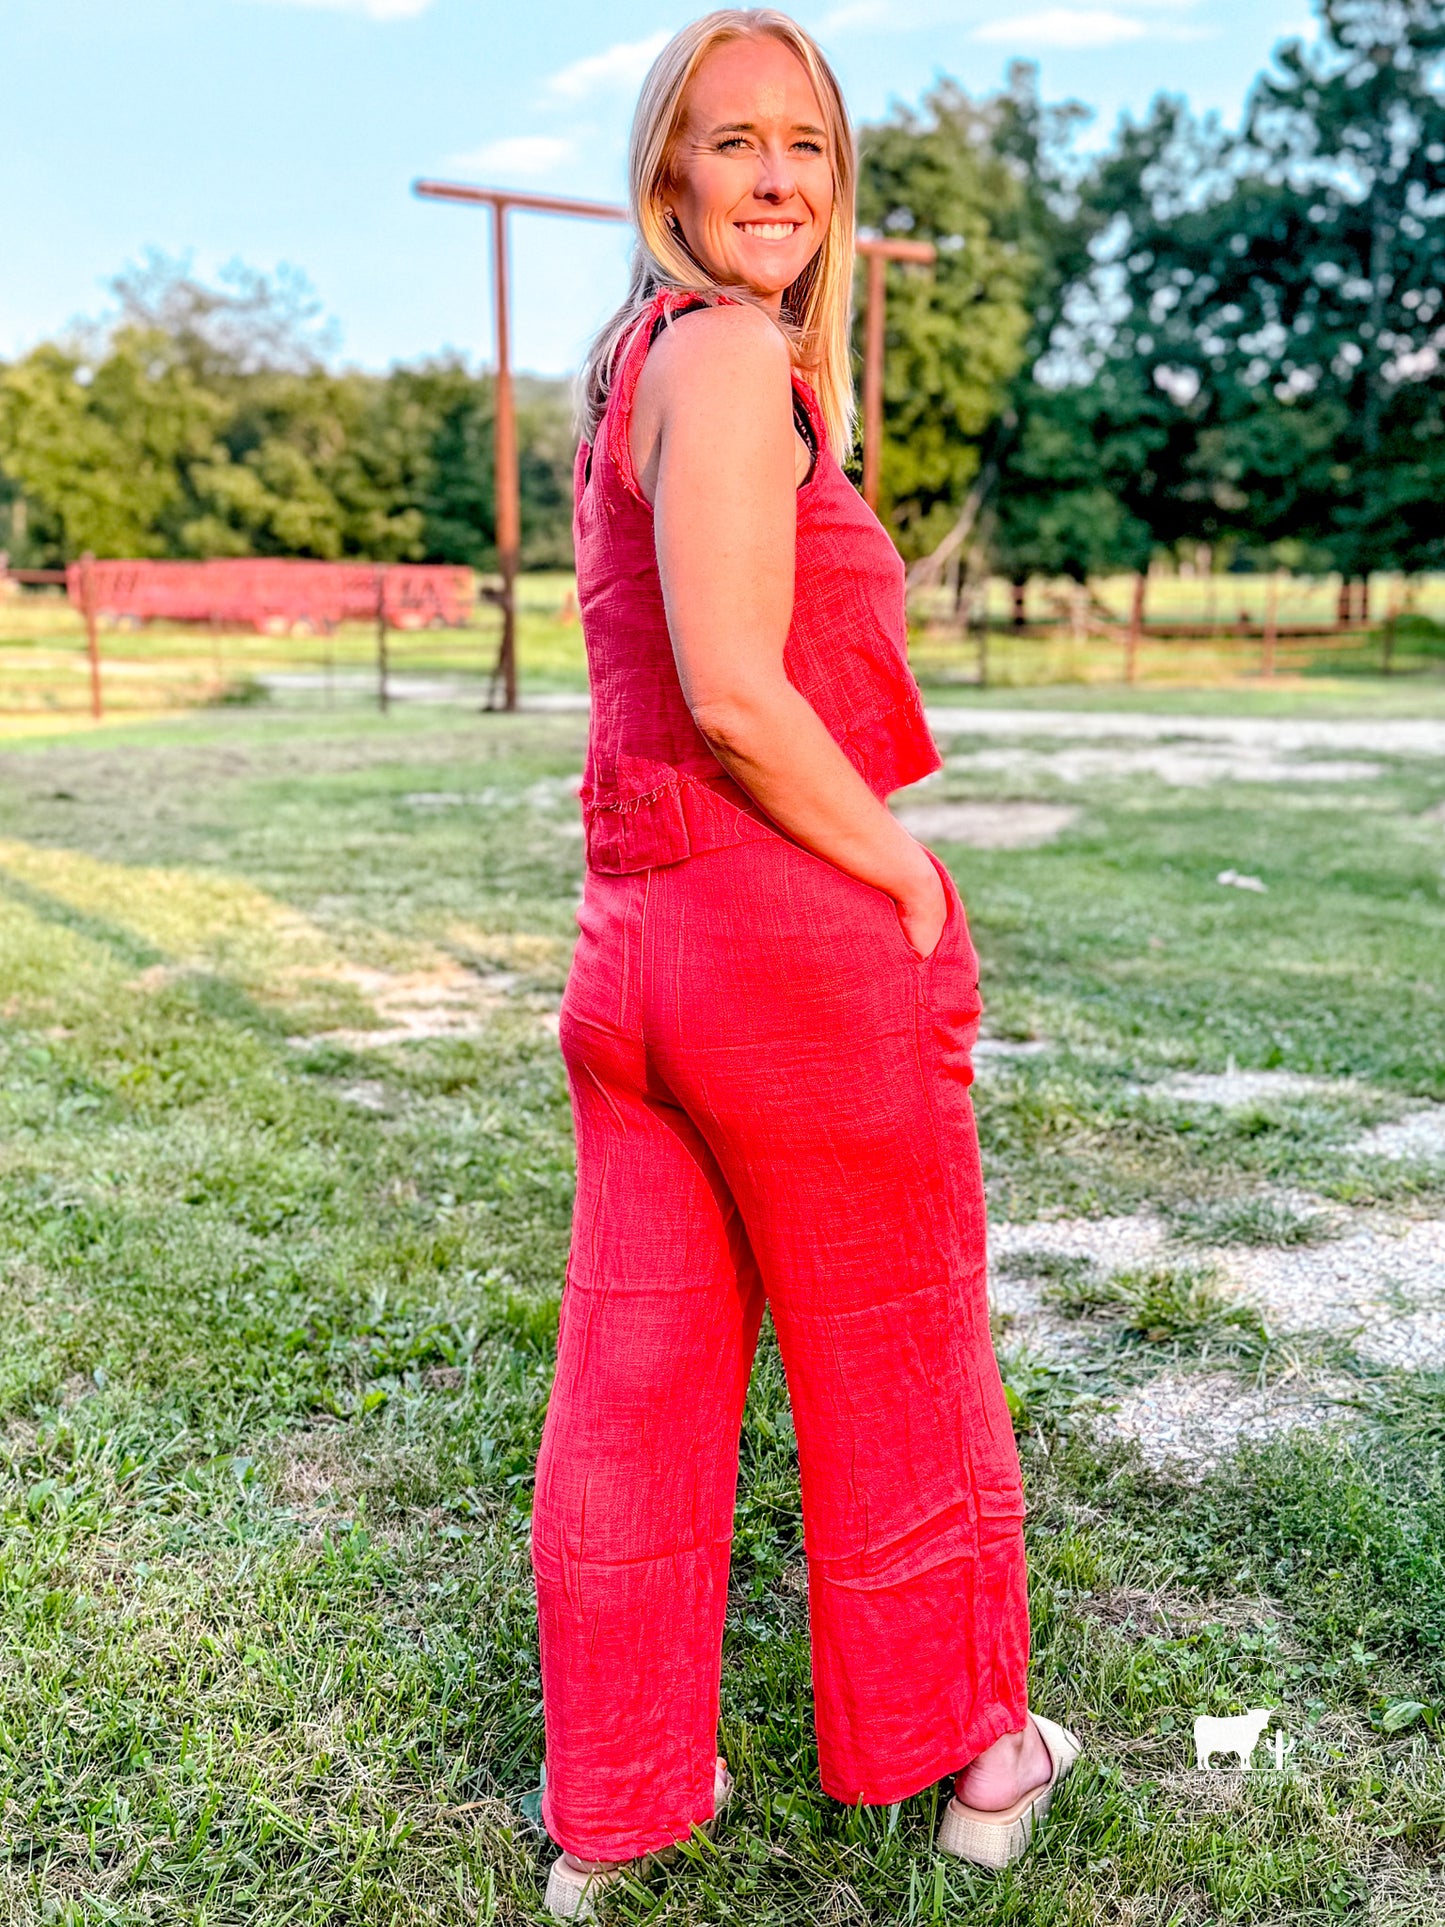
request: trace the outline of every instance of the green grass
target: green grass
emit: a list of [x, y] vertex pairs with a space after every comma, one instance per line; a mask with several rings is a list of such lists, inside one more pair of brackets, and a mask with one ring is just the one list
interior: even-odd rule
[[[0, 1921], [268, 1927], [538, 1921], [547, 1849], [520, 1817], [543, 1745], [526, 1544], [533, 1458], [547, 1395], [573, 1179], [565, 1086], [548, 1022], [566, 967], [581, 855], [561, 798], [582, 761], [583, 719], [411, 711], [388, 717], [228, 712], [13, 747], [0, 758], [0, 1659]], [[1080, 1415], [1110, 1380], [1005, 1352], [1030, 1501], [1034, 1699], [1084, 1732], [1089, 1751], [1036, 1851], [998, 1880], [933, 1858], [934, 1795], [882, 1813], [838, 1810], [816, 1790], [794, 1441], [776, 1349], [764, 1343], [746, 1421], [721, 1733], [740, 1791], [716, 1844], [609, 1906], [615, 1920], [773, 1923], [1400, 1923], [1440, 1919], [1445, 1815], [1437, 1734], [1445, 1705], [1445, 1396], [1439, 1378], [1354, 1365], [1355, 1427], [1244, 1450], [1194, 1486], [1094, 1442]], [[1093, 783], [1076, 829], [1041, 851], [948, 854], [968, 900], [995, 1031], [1047, 1037], [1052, 1050], [984, 1074], [977, 1105], [995, 1214], [1037, 1223], [1037, 1252], [1013, 1260], [1117, 1360], [1120, 1386], [1162, 1361], [1263, 1369], [1260, 1335], [1188, 1266], [1111, 1278], [1048, 1254], [1048, 1215], [1160, 1208], [1204, 1237], [1294, 1235], [1272, 1188], [1438, 1210], [1439, 1178], [1352, 1151], [1363, 1125], [1445, 1091], [1442, 868], [1438, 771], [1404, 758], [1358, 790]], [[1297, 1744], [1288, 1770], [1202, 1782], [1189, 1772], [1191, 1719], [1278, 1705]], [[1222, 1069], [1229, 1059], [1362, 1082], [1233, 1114], [1177, 1104], [1160, 1087], [1175, 1068]], [[479, 987], [475, 1032], [364, 1049], [380, 982], [450, 985]], [[1224, 862], [1268, 876], [1263, 898], [1216, 886]], [[981, 793], [981, 780], [954, 770], [944, 793]]]

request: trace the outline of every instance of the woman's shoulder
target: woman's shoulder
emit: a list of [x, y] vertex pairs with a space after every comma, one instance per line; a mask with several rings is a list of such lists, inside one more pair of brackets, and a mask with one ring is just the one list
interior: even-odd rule
[[658, 330], [642, 374], [648, 387], [661, 394], [686, 393], [697, 384], [731, 383], [776, 385], [780, 377], [785, 381], [791, 368], [790, 345], [781, 330], [769, 316], [751, 303], [696, 296], [661, 311], [667, 323]]

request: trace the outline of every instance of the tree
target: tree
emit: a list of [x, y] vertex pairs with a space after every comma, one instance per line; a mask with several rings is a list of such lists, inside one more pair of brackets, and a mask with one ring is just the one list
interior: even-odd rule
[[167, 552], [166, 523], [184, 500], [186, 466], [209, 455], [224, 414], [223, 402], [199, 383], [163, 333], [127, 325], [117, 331], [104, 354], [92, 359], [78, 346], [43, 345], [0, 373], [0, 458], [11, 481], [50, 518], [60, 556], [67, 560], [88, 548], [100, 555], [159, 555]]
[[1017, 172], [996, 148], [999, 114], [994, 103], [975, 104], [950, 80], [926, 96], [919, 112], [900, 107], [890, 121], [861, 130], [858, 213], [863, 227], [935, 242], [940, 256], [932, 271], [889, 269], [881, 500], [905, 554], [917, 555], [932, 547], [952, 523], [980, 465], [979, 444], [1023, 358], [1031, 320], [1026, 296], [1037, 267], [1017, 233], [1024, 190]]
[[[273, 281], [237, 266], [213, 289], [193, 279], [186, 264], [154, 255], [114, 283], [120, 312], [111, 325], [65, 345], [48, 344], [0, 373], [0, 515], [25, 531], [27, 560], [67, 561], [88, 547], [101, 555], [259, 555], [447, 561], [495, 567], [491, 379], [452, 359], [375, 375], [330, 370], [314, 297], [301, 277], [284, 272]], [[570, 560], [572, 425], [564, 384], [523, 379], [518, 384], [524, 565], [565, 566]]]
[[1445, 490], [1441, 362], [1445, 196], [1445, 104], [1441, 76], [1445, 12], [1438, 0], [1322, 0], [1320, 45], [1287, 44], [1275, 55], [1279, 71], [1258, 81], [1238, 137], [1194, 125], [1180, 102], [1158, 101], [1142, 127], [1127, 125], [1100, 170], [1095, 194], [1112, 221], [1113, 250], [1098, 263], [1093, 287], [1116, 275], [1113, 311], [1102, 301], [1102, 357], [1177, 402], [1177, 459], [1153, 521], [1158, 538], [1232, 539], [1259, 550], [1289, 539], [1355, 575], [1373, 567], [1435, 567], [1443, 554], [1437, 505]]

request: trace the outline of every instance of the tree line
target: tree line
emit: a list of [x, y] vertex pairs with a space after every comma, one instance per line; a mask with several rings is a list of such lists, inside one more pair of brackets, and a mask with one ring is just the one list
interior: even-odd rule
[[[305, 280], [285, 273], [274, 279], [237, 267], [209, 288], [176, 262], [155, 256], [114, 283], [118, 313], [109, 325], [41, 346], [0, 371], [0, 543], [15, 566], [53, 567], [81, 555], [144, 557], [281, 556], [460, 563], [486, 571], [495, 567], [492, 380], [451, 356], [375, 374], [333, 371]], [[523, 377], [516, 382], [526, 566], [570, 566], [572, 403], [568, 383]]]
[[863, 138], [860, 213], [871, 226], [935, 241], [936, 270], [894, 270], [883, 487], [905, 554], [922, 556], [952, 533], [988, 566], [1015, 579], [1145, 569], [1153, 556], [1203, 546], [1244, 566], [1280, 565], [1364, 580], [1373, 569], [1413, 573], [1445, 566], [1445, 11], [1443, 0], [1321, 0], [1317, 41], [1285, 43], [1253, 88], [1237, 130], [1194, 118], [1181, 100], [1161, 97], [1142, 121], [1124, 120], [1104, 151], [1083, 160], [1075, 148], [1083, 110], [1042, 106], [1031, 69], [1016, 67], [1003, 94], [979, 104], [949, 82]]
[[[861, 130], [859, 212], [865, 227], [934, 241], [937, 267], [889, 269], [883, 508], [906, 556], [1008, 575], [1092, 577], [1205, 547], [1213, 559], [1362, 578], [1445, 566], [1445, 0], [1319, 0], [1316, 40], [1281, 46], [1232, 130], [1165, 96], [1094, 153], [1079, 151], [1085, 109], [1041, 102], [1034, 69], [1017, 65], [1001, 93], [979, 100], [945, 80], [921, 101]], [[304, 283], [237, 270], [217, 289], [158, 257], [115, 283], [119, 311], [106, 329], [47, 345], [0, 369], [0, 543], [17, 563], [46, 566], [78, 555], [300, 555], [494, 564], [491, 380], [451, 357], [373, 374], [334, 371]], [[525, 379], [518, 385], [525, 565], [568, 565], [573, 408], [567, 384]]]

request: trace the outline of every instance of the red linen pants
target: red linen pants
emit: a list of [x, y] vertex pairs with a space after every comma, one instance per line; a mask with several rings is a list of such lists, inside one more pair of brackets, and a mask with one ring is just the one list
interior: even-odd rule
[[556, 1841], [585, 1859], [620, 1860], [660, 1848], [711, 1817], [723, 1632], [742, 1410], [765, 1297], [774, 1318], [795, 1419], [800, 1458], [818, 1748], [823, 1789], [840, 1802], [890, 1803], [918, 1792], [1026, 1722], [1028, 1622], [1019, 1465], [987, 1322], [984, 1203], [967, 1081], [978, 1020], [977, 965], [956, 889], [940, 865], [950, 909], [939, 947], [924, 961], [907, 942], [893, 900], [765, 829], [752, 840], [632, 875], [589, 874], [560, 1029], [577, 1123], [578, 1191], [554, 1385], [539, 1458], [533, 1531], [547, 1742], [545, 1823]]

